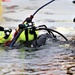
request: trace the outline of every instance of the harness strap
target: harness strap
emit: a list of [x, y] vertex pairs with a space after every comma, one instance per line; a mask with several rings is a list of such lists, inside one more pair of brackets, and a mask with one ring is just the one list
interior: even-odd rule
[[25, 32], [26, 41], [28, 41], [28, 27], [27, 29], [26, 27]]
[[35, 27], [32, 27], [31, 31], [30, 29], [30, 34], [33, 34], [34, 36], [34, 41], [37, 37], [37, 33], [36, 35]]
[[37, 37], [37, 34], [36, 34], [35, 30], [33, 30], [34, 37], [34, 41]]

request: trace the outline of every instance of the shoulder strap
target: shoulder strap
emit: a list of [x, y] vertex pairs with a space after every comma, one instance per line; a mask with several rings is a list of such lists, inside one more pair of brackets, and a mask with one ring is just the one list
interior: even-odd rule
[[31, 32], [29, 33], [34, 35], [34, 41], [37, 37], [37, 34], [36, 33], [34, 25], [30, 31]]
[[28, 41], [28, 29], [27, 27], [24, 31], [25, 33], [26, 41]]

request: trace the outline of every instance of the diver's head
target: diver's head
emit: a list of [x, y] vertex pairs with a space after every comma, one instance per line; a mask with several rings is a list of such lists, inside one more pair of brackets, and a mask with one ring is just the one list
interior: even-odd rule
[[7, 39], [9, 38], [12, 31], [12, 29], [8, 28], [4, 28], [4, 32], [5, 34], [4, 38]]
[[0, 27], [1, 31], [0, 29], [0, 44], [2, 44], [3, 42], [3, 44], [8, 41], [11, 41], [12, 39], [12, 32], [11, 34], [12, 30], [9, 28]]

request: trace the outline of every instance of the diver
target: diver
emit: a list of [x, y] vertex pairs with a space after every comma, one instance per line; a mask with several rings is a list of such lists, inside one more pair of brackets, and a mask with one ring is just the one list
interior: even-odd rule
[[[58, 41], [57, 37], [56, 36], [53, 32], [57, 33], [58, 34], [62, 37], [67, 41], [69, 40], [63, 35], [57, 31], [46, 27], [46, 25], [41, 25], [36, 27], [33, 21], [32, 20], [33, 16], [29, 16], [31, 17], [26, 18], [24, 22], [23, 23], [18, 25], [18, 30], [17, 28], [14, 34], [14, 36], [10, 43], [9, 44], [8, 43], [9, 47], [14, 47], [12, 46], [16, 43], [20, 43], [24, 45], [26, 46], [24, 47], [33, 47], [34, 48], [39, 47], [45, 45], [48, 38], [50, 38], [54, 41]], [[41, 30], [44, 30], [48, 33], [46, 33], [39, 35], [39, 31]]]
[[[24, 44], [25, 46], [30, 47], [39, 47], [45, 45], [46, 43], [47, 38], [51, 37], [50, 36], [48, 33], [44, 34], [38, 35], [39, 31], [36, 31], [35, 27], [33, 25], [33, 27], [29, 29], [27, 28], [24, 30], [23, 31], [20, 35], [18, 39], [18, 41]], [[20, 24], [19, 26], [20, 30], [24, 25], [25, 27], [25, 24]]]
[[50, 34], [46, 33], [41, 35], [37, 34], [40, 32], [37, 30], [36, 29], [34, 22], [31, 22], [33, 21], [29, 18], [27, 18], [25, 22], [23, 24], [19, 24], [18, 26], [18, 30], [14, 33], [14, 38], [16, 35], [19, 31], [19, 30], [23, 30], [21, 34], [19, 36], [17, 40], [17, 42], [21, 43], [22, 45], [22, 43], [27, 47], [35, 47], [33, 48], [38, 47], [45, 45], [46, 43], [47, 38], [50, 38], [51, 37]]
[[3, 28], [5, 27], [0, 26], [0, 44], [4, 44], [6, 42], [10, 41], [12, 38], [12, 32], [11, 34], [12, 30], [13, 29], [7, 28]]

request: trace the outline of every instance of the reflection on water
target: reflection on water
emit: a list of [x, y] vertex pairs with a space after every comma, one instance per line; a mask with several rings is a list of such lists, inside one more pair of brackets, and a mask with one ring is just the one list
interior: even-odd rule
[[4, 48], [1, 48], [0, 53], [0, 71], [1, 75], [22, 75], [20, 74], [27, 75], [70, 75], [75, 74], [75, 50], [74, 52], [73, 48], [66, 49], [65, 47], [60, 46], [56, 43], [50, 43], [50, 47], [49, 45], [46, 45], [44, 49], [39, 50], [35, 51], [31, 50], [27, 51], [24, 49], [23, 48], [10, 50], [4, 50]]

